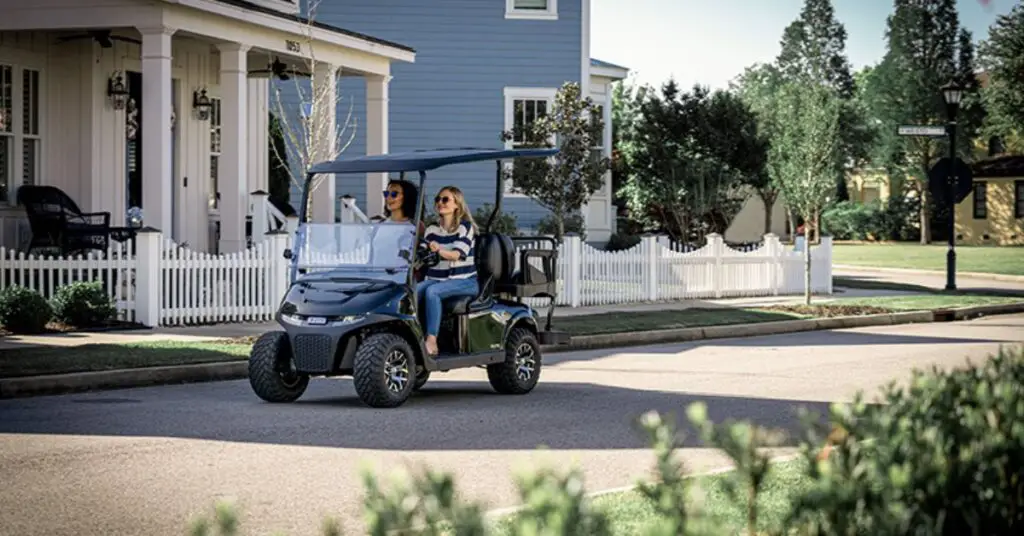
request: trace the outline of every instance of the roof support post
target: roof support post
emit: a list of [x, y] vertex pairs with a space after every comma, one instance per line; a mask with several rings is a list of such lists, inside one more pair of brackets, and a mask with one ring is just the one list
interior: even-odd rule
[[[367, 89], [366, 96], [366, 155], [388, 154], [389, 150], [389, 83], [390, 77], [380, 76], [366, 76]], [[384, 207], [383, 191], [388, 181], [388, 173], [368, 173], [366, 179], [366, 214], [379, 214]]]
[[172, 105], [172, 48], [171, 41], [176, 29], [161, 27], [151, 28], [139, 28], [142, 38], [141, 54], [142, 58], [142, 140], [142, 201], [143, 219], [146, 226], [159, 229], [168, 237], [173, 235], [171, 157], [172, 137], [171, 125]]
[[236, 43], [224, 43], [217, 46], [220, 52], [221, 129], [221, 156], [219, 160], [218, 189], [220, 193], [220, 211], [221, 215], [219, 253], [232, 253], [246, 249], [246, 218], [248, 214], [248, 155], [249, 119], [248, 100], [249, 87], [247, 75], [248, 70], [247, 55], [250, 47]]

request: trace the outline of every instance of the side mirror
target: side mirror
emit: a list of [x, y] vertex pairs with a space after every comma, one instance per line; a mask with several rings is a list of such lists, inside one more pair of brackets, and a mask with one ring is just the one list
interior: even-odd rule
[[409, 261], [411, 257], [411, 253], [410, 250], [404, 249], [403, 249], [399, 251], [399, 257], [407, 261]]
[[291, 249], [285, 249], [283, 253], [283, 257], [288, 260], [290, 260], [291, 259], [293, 254], [292, 253]]

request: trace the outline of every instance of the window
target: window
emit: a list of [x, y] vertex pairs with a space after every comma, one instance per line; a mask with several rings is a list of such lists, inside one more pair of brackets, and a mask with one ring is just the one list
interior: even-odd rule
[[14, 204], [16, 197], [16, 189], [22, 185], [36, 184], [40, 176], [41, 151], [40, 90], [40, 71], [7, 64], [0, 64], [0, 202]]
[[[596, 143], [591, 148], [591, 157], [592, 161], [598, 161], [605, 155], [604, 138], [604, 129], [595, 141]], [[604, 122], [604, 104], [594, 105], [597, 116]], [[607, 181], [603, 186], [596, 191], [595, 194], [601, 196], [606, 195], [607, 191]], [[609, 125], [605, 125], [605, 129], [607, 129]]]
[[1024, 218], [1024, 180], [1015, 181], [1015, 193], [1014, 197], [1015, 203], [1014, 218], [1019, 219]]
[[557, 0], [506, 0], [506, 6], [505, 19], [557, 20], [558, 16], [557, 11]]
[[221, 151], [221, 99], [214, 97], [210, 99], [211, 103], [210, 116], [210, 171], [209, 194], [209, 208], [215, 211], [218, 209], [219, 194], [218, 190], [219, 186], [219, 159]]
[[986, 182], [975, 182], [973, 186], [973, 215], [974, 219], [987, 219], [987, 211]]
[[[518, 131], [526, 127], [539, 117], [545, 116], [552, 107], [557, 89], [551, 88], [505, 88], [505, 125], [504, 130]], [[514, 138], [506, 143], [507, 148], [518, 148], [523, 146], [525, 141], [521, 135], [517, 133]], [[514, 196], [523, 194], [512, 193], [512, 183], [510, 179], [506, 184], [506, 194]], [[512, 167], [511, 161], [507, 166]]]

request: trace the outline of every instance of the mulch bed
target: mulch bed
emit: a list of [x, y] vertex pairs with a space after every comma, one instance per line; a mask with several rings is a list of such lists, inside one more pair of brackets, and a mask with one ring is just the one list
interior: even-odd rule
[[127, 321], [109, 321], [99, 325], [93, 326], [81, 327], [73, 326], [59, 322], [53, 321], [48, 323], [43, 331], [39, 333], [25, 334], [13, 333], [0, 326], [0, 337], [19, 335], [49, 335], [67, 333], [90, 333], [129, 330], [146, 330], [151, 328], [139, 323]]
[[776, 305], [759, 308], [768, 310], [779, 311], [803, 315], [807, 315], [826, 318], [844, 316], [860, 316], [876, 314], [883, 314], [892, 313], [893, 311], [889, 309], [881, 307], [864, 305], [839, 305], [826, 304], [822, 305]]

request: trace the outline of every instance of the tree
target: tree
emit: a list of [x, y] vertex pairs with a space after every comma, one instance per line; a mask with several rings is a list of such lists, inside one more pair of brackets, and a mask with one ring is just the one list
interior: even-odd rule
[[706, 88], [696, 85], [690, 93], [681, 93], [673, 79], [662, 86], [661, 95], [649, 94], [643, 100], [640, 117], [629, 139], [623, 146], [623, 157], [627, 159], [630, 173], [621, 191], [631, 211], [646, 223], [659, 226], [677, 240], [700, 240], [709, 232], [724, 232], [744, 201], [743, 181], [763, 167], [766, 147], [757, 133], [757, 120], [753, 113], [737, 96], [724, 91], [711, 92]]
[[866, 119], [857, 101], [856, 83], [845, 49], [847, 33], [843, 24], [837, 20], [831, 0], [806, 0], [798, 18], [785, 28], [781, 42], [781, 49], [776, 61], [783, 77], [788, 80], [807, 79], [834, 89], [841, 101], [841, 123], [844, 127], [841, 134], [841, 150], [836, 154], [842, 165], [837, 168], [836, 181], [836, 201], [848, 200], [846, 183], [847, 177], [846, 169], [854, 169], [866, 163], [871, 140], [870, 133], [865, 124]]
[[999, 16], [989, 30], [989, 38], [981, 43], [978, 49], [978, 62], [989, 77], [987, 86], [982, 91], [983, 101], [988, 113], [984, 127], [984, 135], [998, 137], [1018, 152], [1024, 151], [1021, 137], [1024, 132], [1024, 83], [1024, 5], [1016, 4], [1008, 14]]
[[[731, 83], [731, 88], [756, 116], [758, 134], [765, 144], [765, 161], [767, 158], [767, 148], [777, 129], [777, 116], [776, 95], [782, 83], [782, 76], [777, 67], [771, 64], [756, 64], [745, 69], [743, 74]], [[779, 195], [778, 185], [772, 179], [765, 164], [761, 169], [749, 176], [746, 181], [757, 193], [765, 206], [764, 234], [770, 233], [772, 226], [772, 212]]]
[[[353, 102], [349, 106], [345, 120], [331, 128], [331, 120], [336, 118], [341, 96], [337, 89], [339, 76], [336, 71], [327, 75], [321, 73], [321, 65], [328, 65], [318, 60], [313, 35], [316, 13], [322, 0], [306, 0], [306, 39], [299, 45], [307, 53], [307, 59], [300, 61], [302, 68], [277, 64], [284, 69], [277, 70], [275, 64], [280, 58], [268, 56], [268, 68], [274, 81], [270, 85], [275, 111], [281, 133], [285, 141], [283, 154], [278, 144], [270, 145], [276, 161], [291, 163], [286, 169], [293, 185], [301, 189], [306, 181], [305, 171], [315, 163], [338, 158], [354, 140], [356, 123], [352, 116]], [[312, 205], [316, 189], [327, 180], [334, 180], [334, 176], [321, 174], [315, 177], [311, 185], [311, 194], [307, 202], [307, 214], [312, 215]], [[333, 144], [326, 141], [329, 136], [333, 137]]]
[[902, 186], [906, 178], [921, 201], [920, 215], [921, 243], [925, 244], [931, 241], [930, 220], [932, 209], [927, 186], [927, 172], [937, 159], [948, 153], [947, 138], [897, 136], [897, 126], [905, 124], [919, 125], [944, 124], [947, 120], [945, 103], [940, 88], [953, 78], [968, 88], [958, 116], [958, 153], [968, 155], [984, 116], [980, 101], [975, 96], [978, 83], [974, 72], [973, 49], [970, 32], [960, 27], [954, 0], [894, 0], [894, 12], [887, 18], [887, 53], [868, 78], [869, 87], [865, 89], [865, 97], [879, 128], [879, 135], [875, 154], [877, 165], [886, 169], [892, 180], [890, 187], [892, 195], [903, 195]]
[[625, 180], [630, 174], [627, 160], [621, 156], [623, 144], [633, 137], [633, 132], [640, 116], [640, 108], [646, 95], [653, 90], [649, 85], [637, 85], [631, 81], [626, 80], [614, 84], [612, 91], [612, 159], [611, 165], [613, 202], [618, 206], [625, 205], [625, 200], [620, 196], [619, 192]]
[[502, 132], [501, 139], [505, 142], [513, 141], [518, 148], [553, 148], [557, 142], [560, 152], [551, 159], [530, 158], [517, 160], [511, 168], [506, 170], [506, 178], [511, 179], [514, 191], [525, 194], [549, 210], [557, 225], [556, 239], [561, 240], [565, 232], [565, 220], [573, 214], [579, 212], [592, 195], [604, 185], [606, 174], [610, 166], [610, 159], [596, 152], [594, 147], [599, 146], [603, 136], [604, 124], [598, 108], [590, 97], [582, 98], [579, 83], [567, 82], [558, 91], [551, 111], [529, 122], [519, 121], [523, 114], [517, 109], [517, 121], [511, 130]]
[[[835, 155], [842, 150], [841, 125], [842, 102], [831, 88], [813, 83], [786, 82], [778, 92], [778, 127], [768, 152], [768, 171], [792, 209], [807, 222], [820, 211], [834, 189], [833, 179], [840, 165]], [[805, 233], [804, 244], [805, 274], [805, 304], [811, 304], [811, 274], [810, 241]]]

